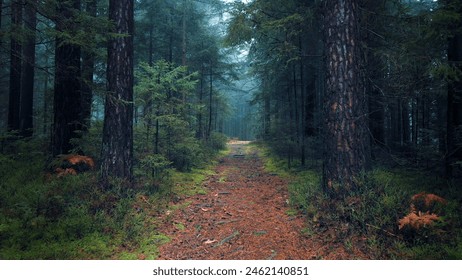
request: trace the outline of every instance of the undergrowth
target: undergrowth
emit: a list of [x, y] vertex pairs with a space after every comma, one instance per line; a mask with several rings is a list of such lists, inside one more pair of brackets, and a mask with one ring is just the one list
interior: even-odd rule
[[40, 141], [24, 141], [20, 140], [0, 154], [0, 229], [0, 259], [155, 259], [158, 255], [158, 247], [170, 240], [160, 232], [160, 217], [167, 209], [169, 202], [178, 198], [205, 192], [200, 183], [211, 173], [211, 161], [218, 153], [211, 154], [208, 163], [193, 168], [188, 172], [180, 172], [168, 167], [159, 176], [147, 175], [142, 166], [138, 165], [136, 183], [129, 187], [123, 182], [113, 181], [111, 190], [102, 189], [98, 182], [98, 175], [96, 171], [73, 175], [58, 177], [45, 168], [48, 162], [45, 153], [38, 152], [43, 146]]
[[[321, 175], [320, 168], [307, 169], [299, 168], [287, 168], [287, 162], [273, 154], [265, 145], [258, 148], [265, 154], [265, 168], [268, 172], [277, 174], [290, 179], [290, 183], [288, 187], [291, 207], [306, 215], [308, 226], [321, 234], [326, 231], [331, 230], [335, 232], [339, 241], [349, 240], [349, 236], [358, 235], [365, 237], [365, 242], [356, 245], [373, 259], [462, 259], [462, 216], [460, 203], [462, 199], [462, 195], [456, 182], [448, 182], [432, 174], [414, 170], [377, 168], [358, 179], [357, 183], [359, 187], [357, 191], [348, 193], [341, 197], [333, 198], [325, 194], [321, 187]], [[417, 230], [406, 231], [398, 229], [398, 221], [409, 213], [412, 196], [421, 192], [437, 194], [447, 200], [438, 222], [430, 226]]]

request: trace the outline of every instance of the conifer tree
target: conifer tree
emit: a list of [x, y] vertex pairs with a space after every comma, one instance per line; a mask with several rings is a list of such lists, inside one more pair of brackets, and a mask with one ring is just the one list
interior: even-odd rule
[[111, 177], [121, 178], [130, 181], [133, 179], [133, 87], [134, 77], [133, 46], [134, 24], [134, 0], [110, 0], [109, 5], [109, 18], [113, 23], [115, 36], [110, 39], [108, 47], [107, 82], [107, 89], [105, 105], [105, 113], [103, 133], [101, 176], [103, 183], [107, 185]]
[[327, 74], [326, 95], [324, 105], [325, 123], [323, 181], [323, 187], [330, 193], [344, 192], [344, 190], [356, 188], [356, 180], [366, 168], [368, 150], [367, 115], [365, 109], [366, 98], [363, 77], [361, 73], [361, 50], [359, 18], [359, 0], [336, 0], [334, 1], [326, 1], [324, 5], [325, 25], [326, 66]]

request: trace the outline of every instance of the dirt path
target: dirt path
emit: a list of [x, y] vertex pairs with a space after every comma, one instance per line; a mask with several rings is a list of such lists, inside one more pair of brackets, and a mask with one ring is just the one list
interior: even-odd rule
[[306, 230], [307, 224], [302, 216], [288, 215], [288, 197], [287, 186], [288, 182], [273, 174], [269, 174], [263, 170], [263, 164], [257, 152], [249, 148], [246, 142], [230, 142], [231, 153], [226, 157], [222, 159], [216, 168], [216, 174], [209, 177], [204, 186], [209, 192], [205, 195], [197, 195], [179, 203], [187, 205], [169, 216], [163, 227], [166, 234], [172, 237], [172, 241], [160, 248], [160, 259], [283, 259], [345, 259], [364, 258], [360, 253], [345, 249], [343, 243], [335, 242], [326, 242], [324, 237], [316, 234], [306, 235], [311, 230]]

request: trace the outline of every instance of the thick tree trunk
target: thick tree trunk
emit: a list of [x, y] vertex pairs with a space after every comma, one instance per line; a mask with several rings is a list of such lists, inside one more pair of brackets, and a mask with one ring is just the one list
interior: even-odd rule
[[114, 33], [127, 36], [114, 37], [110, 39], [108, 49], [107, 80], [107, 91], [105, 107], [105, 113], [103, 133], [101, 177], [103, 184], [107, 186], [110, 177], [115, 177], [124, 179], [130, 182], [133, 178], [133, 70], [133, 44], [134, 22], [134, 0], [110, 0], [109, 5], [109, 19], [113, 21], [115, 25]]
[[20, 109], [20, 132], [22, 137], [30, 137], [33, 133], [33, 105], [34, 87], [35, 65], [35, 54], [36, 34], [35, 34], [37, 19], [36, 11], [37, 5], [37, 0], [26, 1], [25, 7], [24, 20], [25, 29], [27, 33], [23, 51], [23, 70], [21, 86]]
[[323, 187], [328, 193], [339, 194], [357, 187], [356, 178], [367, 169], [369, 137], [367, 130], [366, 98], [363, 77], [360, 67], [362, 58], [359, 29], [359, 11], [358, 0], [334, 0], [325, 2], [325, 31], [327, 66], [327, 86], [324, 110], [326, 121], [325, 126], [324, 151], [325, 159], [323, 169]]
[[8, 123], [8, 131], [16, 131], [20, 129], [20, 104], [21, 82], [21, 78], [22, 68], [21, 64], [22, 58], [21, 59], [22, 45], [17, 37], [19, 35], [22, 22], [22, 1], [16, 0], [11, 2], [11, 35], [12, 33], [10, 44], [10, 69], [9, 92], [9, 100]]
[[[78, 132], [82, 130], [81, 105], [82, 107], [81, 91], [81, 68], [80, 64], [81, 52], [80, 46], [64, 41], [59, 35], [56, 39], [55, 58], [54, 104], [54, 121], [52, 145], [52, 156], [69, 153], [74, 147], [71, 143], [71, 138], [77, 138], [80, 136]], [[64, 1], [59, 2], [57, 8], [56, 31], [62, 33], [74, 33], [77, 27], [73, 24], [76, 16], [74, 12], [80, 10], [80, 0], [73, 0], [72, 2]]]

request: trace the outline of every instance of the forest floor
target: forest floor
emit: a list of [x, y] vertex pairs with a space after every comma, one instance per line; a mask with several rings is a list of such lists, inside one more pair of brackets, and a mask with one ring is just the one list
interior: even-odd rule
[[221, 259], [232, 260], [255, 259], [261, 260], [272, 259], [370, 259], [366, 254], [341, 240], [332, 237], [329, 231], [322, 233], [310, 228], [305, 217], [289, 207], [288, 180], [265, 171], [261, 153], [255, 147], [244, 141], [233, 141], [228, 143], [230, 152], [220, 160], [215, 168], [215, 174], [208, 177], [203, 184], [207, 194], [199, 194], [172, 202], [170, 209], [178, 209], [174, 211], [167, 211], [162, 218], [163, 222], [163, 233], [171, 237], [171, 241], [160, 248], [159, 259], [172, 259], [176, 260], [189, 259], [195, 260], [208, 259]]

